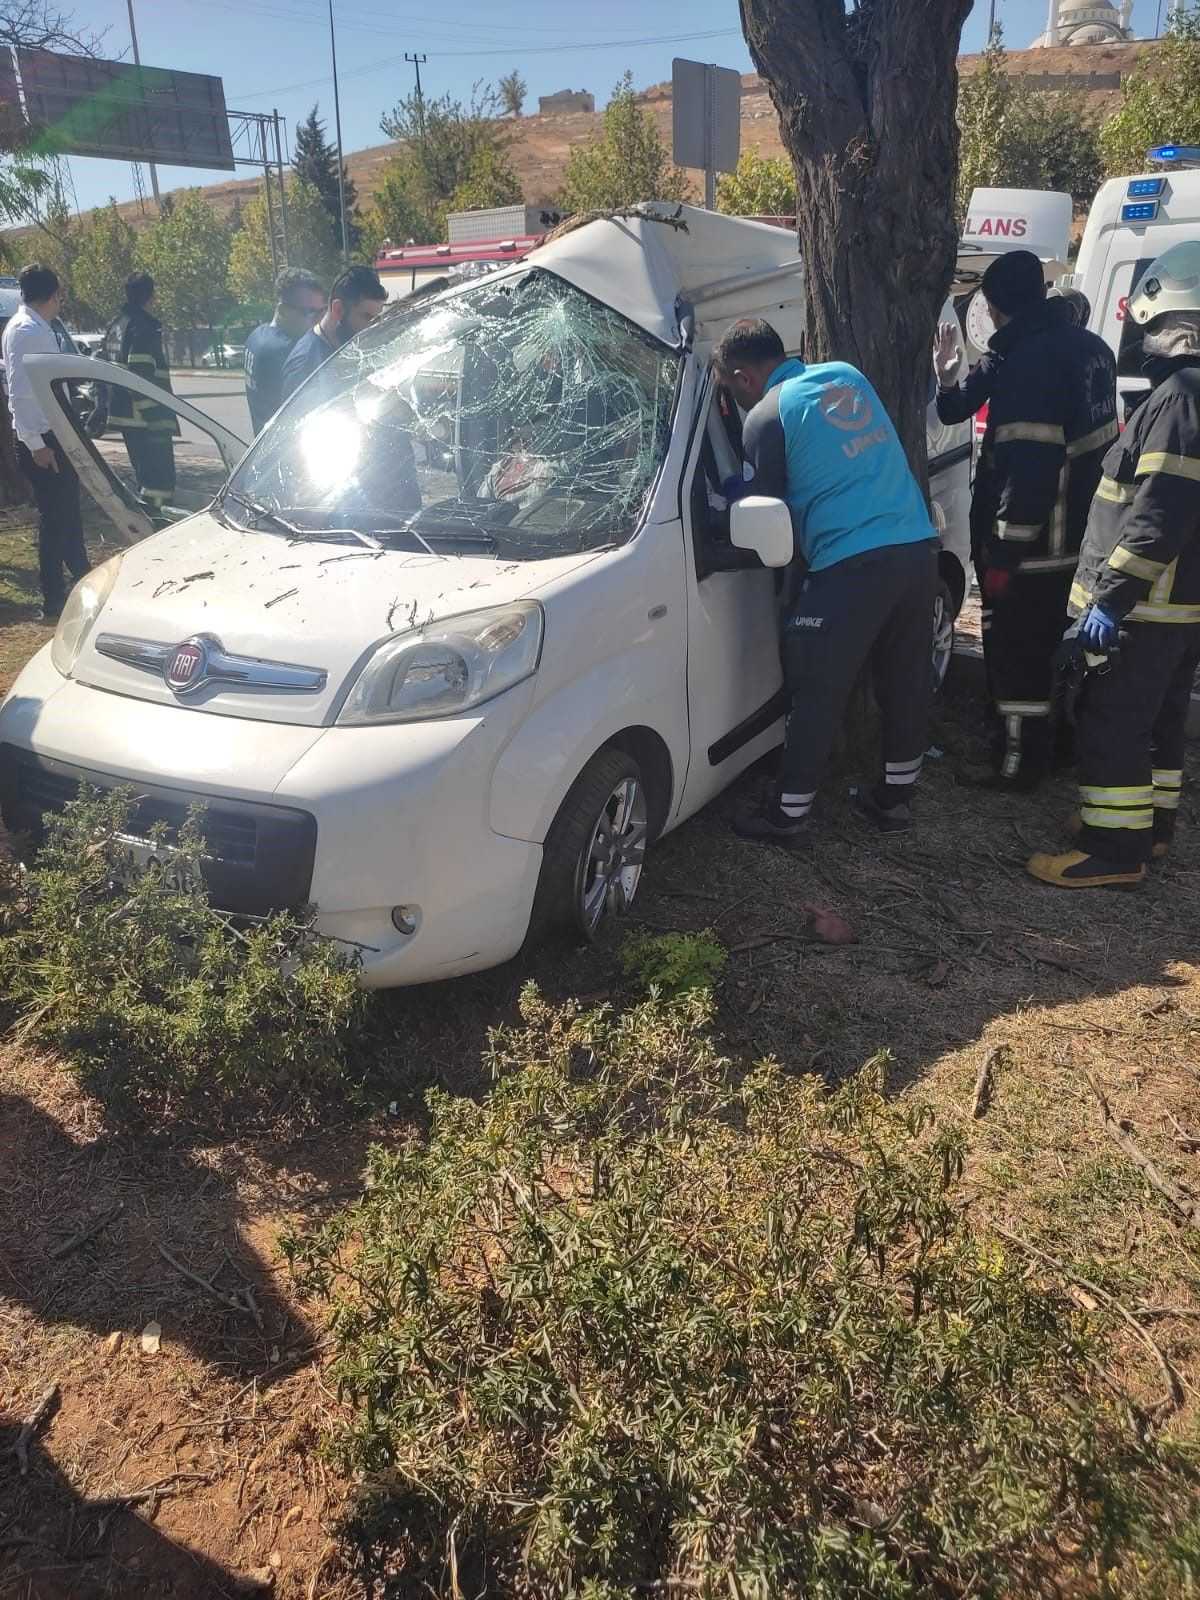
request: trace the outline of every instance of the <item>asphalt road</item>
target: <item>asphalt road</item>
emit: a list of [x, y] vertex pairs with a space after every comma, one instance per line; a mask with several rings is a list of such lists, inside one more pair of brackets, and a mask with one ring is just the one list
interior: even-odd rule
[[[189, 402], [246, 443], [251, 440], [251, 427], [241, 374], [217, 374], [200, 371], [185, 374], [177, 371], [172, 374], [172, 383], [175, 393]], [[183, 440], [195, 454], [219, 456], [215, 445], [211, 438], [183, 422]]]

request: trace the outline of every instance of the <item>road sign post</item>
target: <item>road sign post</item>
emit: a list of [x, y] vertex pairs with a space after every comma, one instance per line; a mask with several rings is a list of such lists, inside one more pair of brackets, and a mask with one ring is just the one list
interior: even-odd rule
[[676, 57], [673, 63], [673, 160], [681, 167], [703, 170], [705, 177], [705, 208], [715, 209], [715, 186], [718, 172], [731, 172], [736, 168], [740, 152], [740, 113], [741, 79], [738, 71]]

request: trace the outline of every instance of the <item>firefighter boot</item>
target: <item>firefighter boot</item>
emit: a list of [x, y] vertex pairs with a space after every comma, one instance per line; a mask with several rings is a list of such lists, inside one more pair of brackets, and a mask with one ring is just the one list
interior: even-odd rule
[[[1152, 850], [1152, 856], [1155, 861], [1161, 860], [1167, 856], [1170, 846], [1170, 833], [1160, 830], [1159, 816], [1155, 817], [1155, 838]], [[1083, 824], [1079, 810], [1074, 810], [1067, 817], [1066, 832], [1073, 837], [1077, 837], [1082, 831]]]
[[910, 787], [899, 788], [882, 783], [872, 789], [860, 788], [855, 795], [855, 805], [860, 815], [871, 822], [883, 833], [895, 833], [907, 831], [911, 824], [911, 810], [908, 798]]
[[1146, 881], [1146, 866], [1139, 862], [1113, 862], [1076, 850], [1055, 856], [1045, 853], [1035, 853], [1026, 864], [1026, 870], [1040, 881], [1062, 888], [1115, 887], [1134, 887]]

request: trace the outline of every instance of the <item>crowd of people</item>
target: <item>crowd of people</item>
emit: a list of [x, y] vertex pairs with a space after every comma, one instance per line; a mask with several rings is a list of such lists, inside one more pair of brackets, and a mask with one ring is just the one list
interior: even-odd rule
[[[1187, 714], [1200, 655], [1200, 242], [1175, 245], [1150, 267], [1129, 300], [1128, 315], [1141, 327], [1150, 391], [1120, 431], [1114, 358], [1072, 295], [1047, 295], [1041, 262], [1025, 250], [998, 257], [981, 282], [996, 331], [983, 358], [965, 374], [958, 326], [942, 326], [932, 352], [938, 414], [949, 425], [989, 408], [970, 507], [972, 551], [981, 597], [984, 656], [991, 707], [990, 760], [959, 772], [962, 784], [1027, 794], [1057, 767], [1078, 764], [1079, 808], [1069, 821], [1070, 848], [1031, 857], [1032, 875], [1059, 888], [1138, 884], [1171, 843], [1182, 790]], [[731, 520], [718, 566], [755, 566], [759, 557], [737, 543], [738, 501], [749, 494], [783, 500], [791, 512], [795, 557], [784, 580], [782, 662], [791, 704], [779, 777], [763, 804], [734, 817], [741, 838], [793, 847], [801, 844], [853, 682], [869, 663], [883, 719], [883, 766], [877, 785], [858, 794], [857, 805], [885, 833], [906, 831], [924, 755], [932, 684], [929, 649], [939, 546], [926, 504], [883, 403], [862, 373], [843, 362], [808, 364], [790, 357], [771, 325], [755, 319], [731, 326], [712, 355], [717, 379], [744, 414], [742, 478], [723, 486]], [[56, 350], [60, 286], [52, 269], [33, 265], [20, 275], [22, 304], [3, 332], [3, 354], [18, 455], [39, 507], [39, 571], [47, 620], [62, 611], [67, 585], [87, 573], [77, 476], [38, 402], [23, 361]], [[289, 268], [277, 278], [275, 315], [246, 341], [246, 392], [255, 434], [318, 366], [380, 315], [388, 294], [371, 267], [348, 266], [325, 293], [313, 273]], [[161, 511], [174, 491], [175, 413], [148, 393], [114, 387], [98, 408], [123, 437], [143, 502]], [[171, 386], [152, 278], [135, 273], [105, 337], [104, 356], [167, 393]]]
[[[1172, 842], [1182, 788], [1187, 716], [1200, 654], [1200, 241], [1176, 245], [1150, 266], [1128, 302], [1128, 315], [1141, 327], [1149, 392], [1121, 432], [1117, 418], [1115, 361], [1105, 342], [1085, 329], [1068, 297], [1048, 297], [1041, 262], [1024, 250], [997, 258], [981, 283], [996, 331], [984, 356], [960, 381], [959, 330], [943, 326], [933, 347], [939, 416], [958, 423], [989, 406], [971, 511], [972, 554], [983, 602], [984, 655], [992, 715], [991, 761], [960, 773], [963, 784], [1028, 793], [1058, 764], [1078, 766], [1079, 807], [1068, 821], [1072, 847], [1032, 856], [1031, 875], [1058, 888], [1136, 885]], [[785, 627], [783, 661], [791, 707], [779, 780], [761, 806], [734, 818], [739, 836], [794, 846], [801, 843], [851, 684], [869, 660], [883, 717], [884, 773], [857, 802], [883, 831], [904, 831], [925, 747], [935, 536], [894, 429], [865, 376], [840, 362], [808, 366], [789, 358], [769, 323], [735, 323], [713, 355], [718, 377], [748, 413], [744, 432], [745, 484], [735, 488], [731, 525], [736, 546], [736, 497], [746, 489], [787, 501], [804, 575]]]

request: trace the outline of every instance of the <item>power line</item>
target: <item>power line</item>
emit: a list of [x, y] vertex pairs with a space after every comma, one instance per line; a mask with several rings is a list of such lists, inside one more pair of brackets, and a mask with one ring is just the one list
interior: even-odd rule
[[[518, 46], [518, 53], [522, 59], [531, 55], [576, 53], [611, 48], [631, 48], [660, 44], [677, 44], [719, 37], [742, 36], [739, 29], [717, 29], [697, 33], [657, 36], [626, 40], [608, 40], [566, 45], [557, 45], [527, 48]], [[330, 79], [326, 76], [248, 94], [231, 94], [230, 98], [239, 102], [268, 98], [297, 90], [318, 87], [328, 83]], [[434, 51], [435, 60], [504, 56], [514, 55], [513, 46], [475, 50]], [[381, 59], [367, 66], [344, 71], [340, 75], [342, 79], [367, 75], [390, 69], [404, 60], [403, 54]], [[243, 4], [231, 8], [241, 10], [245, 8]], [[210, 3], [223, 3], [223, 0], [210, 0]]]

